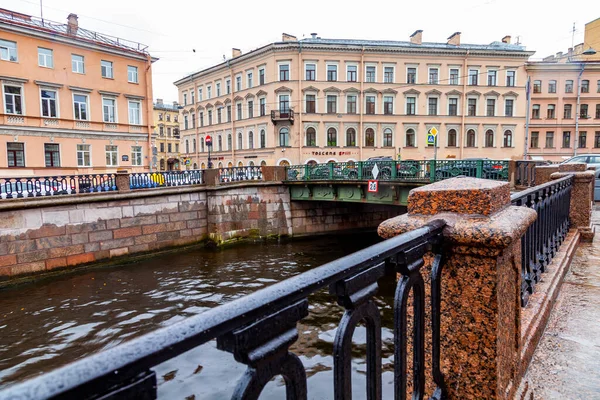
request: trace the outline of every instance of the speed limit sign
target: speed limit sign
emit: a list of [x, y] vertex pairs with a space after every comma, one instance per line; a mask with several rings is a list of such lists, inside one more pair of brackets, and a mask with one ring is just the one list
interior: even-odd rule
[[369, 180], [368, 183], [368, 192], [374, 193], [378, 192], [378, 181], [376, 180]]

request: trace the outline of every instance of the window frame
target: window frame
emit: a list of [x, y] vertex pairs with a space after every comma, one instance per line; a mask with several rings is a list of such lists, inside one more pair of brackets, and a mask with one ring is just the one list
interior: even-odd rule
[[338, 106], [338, 97], [337, 95], [327, 94], [326, 97], [326, 113], [329, 114], [337, 114]]
[[[130, 125], [141, 125], [143, 124], [142, 103], [140, 100], [133, 100], [129, 99], [128, 102], [128, 120]], [[131, 114], [132, 108], [131, 109], [131, 104], [136, 104], [139, 106], [138, 109], [138, 116], [139, 120], [136, 124], [136, 121], [132, 122]]]
[[[101, 68], [101, 77], [105, 79], [114, 79], [114, 65], [112, 61], [105, 60], [101, 60], [100, 66]], [[106, 76], [105, 74], [105, 70], [107, 74]], [[110, 74], [107, 73], [110, 71]]]
[[468, 71], [468, 86], [478, 86], [479, 84], [479, 69], [473, 68], [469, 68]]
[[[132, 145], [131, 148], [131, 165], [134, 166], [142, 166], [143, 164], [143, 150], [142, 146], [138, 145]], [[140, 150], [138, 151], [135, 150]]]
[[[366, 63], [368, 64], [365, 64], [365, 77], [364, 82], [367, 83], [377, 83], [377, 65], [370, 64]], [[372, 76], [369, 71], [371, 68], [373, 69], [372, 74]]]
[[[128, 65], [127, 67], [127, 71], [128, 83], [139, 84], [139, 74], [138, 67], [136, 66]], [[192, 98], [194, 97], [193, 95], [194, 91], [192, 91]], [[193, 105], [194, 101], [192, 101]]]
[[[506, 87], [515, 87], [516, 85], [516, 79], [517, 71], [515, 70], [507, 70], [506, 75], [506, 83], [505, 81]], [[511, 76], [508, 74], [512, 72], [514, 74]]]
[[440, 75], [440, 68], [436, 66], [430, 66], [432, 67], [428, 67], [428, 79], [427, 83], [430, 85], [438, 85], [440, 81], [439, 79]]
[[[383, 98], [383, 114], [386, 115], [393, 115], [394, 113], [394, 96], [388, 95], [384, 95]], [[391, 101], [386, 101], [389, 100]]]
[[[376, 102], [377, 104], [377, 96], [375, 95], [366, 95], [364, 96], [365, 100], [365, 115], [376, 115], [377, 111]], [[368, 100], [373, 99], [372, 103]]]
[[417, 115], [417, 110], [418, 98], [415, 96], [406, 96], [405, 101], [405, 114], [408, 115]]
[[[449, 85], [460, 85], [460, 68], [458, 67], [449, 67]], [[452, 71], [456, 71], [456, 75], [454, 75]]]
[[[118, 123], [117, 112], [118, 109], [117, 104], [117, 100], [115, 97], [107, 96], [102, 96], [101, 101], [102, 99], [102, 118], [104, 123]], [[113, 102], [113, 108], [114, 120], [112, 121], [107, 121], [105, 117], [106, 117], [105, 112], [105, 100], [109, 100]]]
[[[91, 114], [89, 105], [90, 97], [88, 93], [73, 92], [72, 96], [73, 112], [73, 119], [79, 121], [91, 121]], [[81, 96], [85, 98], [85, 110], [86, 118], [81, 118], [81, 107], [75, 105], [78, 104], [83, 104], [80, 102], [76, 102], [75, 96]], [[78, 112], [80, 114], [78, 119], [77, 115]]]
[[[106, 166], [109, 167], [118, 167], [119, 165], [119, 158], [118, 145], [105, 145], [105, 156]], [[113, 154], [116, 155], [115, 159], [117, 164], [113, 164], [112, 161], [113, 161], [112, 156]], [[109, 152], [111, 155], [111, 163], [109, 165], [108, 161], [109, 157]], [[108, 150], [110, 146], [111, 150]]]
[[[496, 107], [497, 99], [492, 97], [487, 97], [486, 100], [486, 117], [495, 117], [496, 115]], [[492, 102], [491, 104], [489, 103]]]
[[[316, 81], [317, 73], [317, 64], [314, 62], [305, 62], [304, 67], [305, 65], [305, 80], [308, 81]], [[309, 65], [313, 67], [313, 69], [309, 69]]]
[[290, 68], [291, 70], [290, 63], [285, 62], [287, 63], [282, 63], [278, 64], [278, 71], [279, 81], [281, 82], [285, 82], [290, 81], [291, 77], [291, 73]]
[[[6, 149], [7, 153], [7, 168], [22, 168], [26, 167], [27, 163], [26, 164], [25, 143], [23, 142], [7, 142]], [[10, 149], [9, 147], [15, 145], [21, 145], [21, 149]], [[17, 154], [21, 153], [21, 157], [22, 165], [19, 164], [19, 159]], [[11, 159], [13, 159], [14, 165], [10, 165]], [[10, 156], [11, 152], [13, 155], [13, 157]]]
[[383, 129], [382, 138], [382, 147], [394, 147], [394, 134], [392, 129], [388, 127], [387, 127]]
[[[72, 53], [71, 56], [72, 73], [82, 74], [85, 74], [85, 56], [84, 56], [77, 54]], [[75, 58], [73, 57], [80, 57], [81, 61], [73, 59]], [[81, 67], [81, 71], [79, 71], [79, 64]], [[78, 66], [77, 68], [73, 68], [74, 66]]]
[[498, 86], [498, 70], [496, 69], [488, 69], [487, 72], [487, 86]]
[[[58, 90], [53, 88], [49, 88], [39, 87], [40, 103], [40, 114], [42, 118], [60, 118], [59, 105], [59, 95]], [[54, 102], [55, 116], [49, 115], [44, 115], [44, 100], [48, 100], [48, 110], [50, 110], [50, 105], [52, 99]], [[54, 92], [54, 99], [43, 98], [43, 92]]]
[[305, 96], [304, 100], [305, 104], [305, 113], [316, 113], [316, 95], [311, 93], [306, 93]]
[[[395, 66], [393, 65], [383, 65], [384, 74], [383, 78], [383, 82], [386, 83], [394, 83], [395, 81]], [[387, 70], [391, 70], [391, 72], [389, 71]]]
[[[430, 116], [435, 116], [439, 115], [439, 106], [440, 100], [439, 102], [439, 97], [435, 96], [428, 96], [427, 99], [427, 115]], [[432, 114], [432, 100], [435, 104], [435, 108]]]
[[[513, 117], [514, 115], [514, 109], [515, 99], [511, 98], [505, 98], [504, 111], [504, 116], [509, 117]], [[510, 112], [508, 112], [509, 110], [509, 101], [510, 103]]]
[[[346, 114], [349, 114], [354, 115], [358, 113], [358, 97], [356, 94], [350, 93], [346, 95]], [[353, 99], [353, 101], [349, 100]]]
[[[91, 144], [82, 143], [78, 143], [77, 145], [76, 143], [76, 150], [77, 166], [80, 167], [92, 167], [92, 157]], [[86, 165], [85, 155], [87, 152], [88, 164]], [[80, 152], [82, 156], [81, 159], [82, 163], [80, 165]], [[87, 146], [87, 150], [82, 149], [85, 146]], [[82, 146], [81, 150], [80, 146]]]
[[[358, 65], [356, 64], [347, 64], [346, 69], [346, 77], [347, 77], [346, 81], [349, 82], [358, 82]], [[352, 68], [355, 70], [350, 70], [350, 68]], [[352, 78], [351, 80], [352, 76], [353, 74], [353, 80]]]
[[[53, 70], [54, 66], [53, 49], [51, 49], [43, 47], [38, 47], [38, 66], [45, 68], [49, 68]], [[41, 52], [44, 51], [49, 52], [49, 54], [45, 54]], [[50, 65], [47, 65], [48, 59]], [[44, 62], [41, 61], [44, 60]]]
[[[0, 39], [0, 60], [4, 61], [13, 62], [18, 62], [18, 47], [17, 42], [9, 40], [4, 39]], [[3, 49], [5, 49], [5, 54], [7, 54], [7, 58], [2, 58]], [[11, 59], [11, 49], [14, 49], [14, 59]], [[10, 44], [12, 44], [15, 46], [10, 46]]]
[[327, 63], [326, 66], [326, 81], [331, 82], [337, 82], [338, 80], [338, 64], [336, 63]]
[[305, 132], [305, 146], [310, 147], [317, 147], [317, 133], [315, 128], [311, 126], [308, 126]]
[[[356, 129], [353, 127], [348, 127], [346, 130], [346, 147], [355, 147], [357, 146], [356, 141], [357, 136], [356, 135]], [[353, 139], [350, 143], [354, 143], [353, 144], [349, 144], [349, 140], [349, 135], [353, 135]], [[352, 130], [352, 132], [349, 131]]]
[[[448, 116], [458, 116], [459, 104], [459, 98], [457, 97], [448, 97]], [[451, 101], [455, 101], [456, 103], [457, 104], [452, 104]], [[452, 112], [452, 111], [454, 107], [454, 112]]]

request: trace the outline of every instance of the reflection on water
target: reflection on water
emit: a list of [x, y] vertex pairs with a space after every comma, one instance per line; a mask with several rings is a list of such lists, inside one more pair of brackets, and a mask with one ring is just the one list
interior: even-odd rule
[[[241, 245], [223, 250], [201, 249], [166, 255], [121, 267], [90, 271], [12, 289], [0, 291], [0, 387], [50, 370], [74, 360], [191, 316], [365, 247], [378, 241], [375, 234], [329, 236], [279, 243], [273, 242]], [[174, 399], [217, 399], [229, 398], [234, 387], [245, 366], [235, 362], [231, 354], [216, 350], [216, 343], [212, 341], [156, 367], [160, 397]], [[333, 398], [332, 350], [337, 324], [343, 311], [325, 290], [310, 297], [310, 315], [299, 324], [300, 338], [292, 349], [301, 359], [307, 370], [310, 399]], [[366, 330], [358, 328], [354, 336], [353, 384], [356, 398], [364, 398], [365, 366], [364, 355]], [[393, 376], [392, 365], [392, 331], [384, 327], [382, 334], [384, 342], [384, 398], [391, 394]], [[286, 396], [282, 378], [269, 383], [261, 398], [277, 400]], [[383, 314], [384, 325], [389, 327], [392, 315], [390, 296], [378, 298], [377, 302]], [[391, 284], [381, 290], [393, 291]]]

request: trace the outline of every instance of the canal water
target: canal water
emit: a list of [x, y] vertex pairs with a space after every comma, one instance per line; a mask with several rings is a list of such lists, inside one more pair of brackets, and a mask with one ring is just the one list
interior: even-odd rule
[[[224, 249], [212, 250], [203, 248], [168, 254], [126, 265], [71, 274], [36, 283], [0, 291], [0, 388], [51, 370], [72, 361], [113, 346], [145, 333], [171, 324], [373, 244], [379, 241], [375, 233], [315, 237], [277, 242], [273, 241], [239, 245]], [[231, 354], [216, 349], [216, 342], [212, 341], [179, 356], [156, 367], [160, 398], [193, 400], [229, 398], [245, 366], [235, 362]], [[335, 299], [324, 290], [310, 297], [310, 315], [299, 324], [300, 340], [291, 348], [301, 359], [307, 371], [309, 399], [333, 399], [333, 340], [342, 312]], [[353, 337], [353, 383], [355, 399], [365, 398], [365, 329], [359, 328]], [[383, 369], [384, 399], [392, 395], [392, 331], [384, 327]], [[285, 399], [285, 382], [279, 377], [268, 383], [260, 399]], [[391, 326], [392, 310], [391, 295], [377, 298], [385, 326]], [[392, 294], [393, 282], [381, 289]]]

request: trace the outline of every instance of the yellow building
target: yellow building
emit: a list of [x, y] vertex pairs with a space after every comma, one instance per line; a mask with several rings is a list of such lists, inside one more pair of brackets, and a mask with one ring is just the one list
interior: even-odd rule
[[164, 103], [162, 99], [157, 99], [153, 106], [154, 130], [152, 141], [153, 152], [152, 163], [153, 169], [162, 171], [169, 170], [180, 170], [185, 162], [179, 158], [180, 156], [179, 107], [177, 101], [170, 104]]

